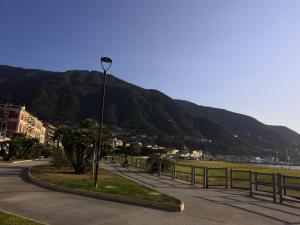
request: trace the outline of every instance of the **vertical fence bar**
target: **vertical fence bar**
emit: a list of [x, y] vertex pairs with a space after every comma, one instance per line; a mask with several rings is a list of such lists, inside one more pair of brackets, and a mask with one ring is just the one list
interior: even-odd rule
[[231, 168], [230, 171], [230, 188], [233, 188], [233, 173]]
[[276, 203], [276, 178], [274, 173], [272, 173], [272, 188], [273, 202]]
[[283, 203], [282, 190], [282, 178], [281, 174], [277, 174], [277, 187], [278, 191], [277, 189], [279, 195], [279, 199], [281, 204]]
[[203, 173], [202, 171], [203, 175], [202, 180], [203, 178], [202, 183], [203, 181], [202, 185], [204, 190], [206, 187], [206, 170], [204, 166], [203, 169]]
[[283, 175], [283, 194], [286, 195], [287, 194], [286, 187], [286, 177], [287, 176]]
[[258, 176], [256, 171], [254, 172], [255, 184], [255, 191], [258, 191]]
[[160, 176], [161, 174], [161, 159], [159, 159], [158, 166], [158, 170], [157, 175]]
[[252, 171], [249, 171], [249, 196], [252, 197], [253, 196], [252, 181]]
[[173, 163], [172, 174], [172, 180], [175, 180], [176, 178], [176, 162]]
[[193, 164], [191, 167], [191, 185], [195, 185], [195, 167]]
[[209, 167], [205, 166], [205, 188], [208, 189], [208, 168]]
[[225, 171], [225, 186], [227, 190], [228, 187], [228, 169], [226, 166]]

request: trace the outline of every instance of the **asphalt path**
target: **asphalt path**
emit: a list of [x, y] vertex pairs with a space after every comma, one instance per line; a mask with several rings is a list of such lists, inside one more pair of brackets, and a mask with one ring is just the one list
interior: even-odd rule
[[29, 182], [24, 173], [26, 168], [30, 166], [45, 163], [44, 161], [34, 161], [16, 164], [4, 163], [0, 163], [0, 209], [35, 219], [42, 222], [53, 225], [96, 225], [100, 224], [111, 225], [162, 225], [177, 224], [181, 225], [206, 224], [204, 225], [216, 224], [300, 224], [300, 209], [295, 206], [282, 206], [266, 201], [247, 198], [243, 192], [223, 192], [220, 190], [214, 190], [208, 191], [197, 188], [193, 188], [188, 185], [159, 178], [149, 175], [141, 174], [134, 171], [124, 170], [120, 167], [111, 167], [107, 168], [115, 171], [153, 188], [180, 198], [184, 200], [186, 204], [186, 210], [183, 212], [169, 212], [136, 206], [105, 201], [77, 195], [52, 191], [38, 186]]

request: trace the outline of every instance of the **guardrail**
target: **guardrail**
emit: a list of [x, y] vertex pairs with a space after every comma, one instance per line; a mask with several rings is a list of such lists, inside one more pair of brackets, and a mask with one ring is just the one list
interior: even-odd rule
[[251, 182], [250, 182], [252, 174], [251, 171], [247, 170], [236, 170], [230, 169], [230, 188], [247, 189], [251, 190]]
[[[251, 178], [251, 183], [255, 185], [255, 189], [256, 193], [258, 191], [263, 192], [272, 193], [273, 202], [276, 202], [277, 197], [276, 196], [276, 174], [274, 173], [266, 173], [256, 172], [252, 172], [250, 173], [254, 174], [254, 182]], [[281, 191], [281, 188], [280, 189]]]
[[[152, 166], [152, 171], [155, 170], [158, 176], [164, 175], [174, 180], [176, 179], [186, 181], [193, 185], [200, 185], [203, 189], [214, 188], [228, 188], [228, 183], [230, 188], [235, 188], [249, 190], [249, 196], [260, 195], [264, 192], [266, 193], [270, 193], [273, 201], [283, 203], [284, 200], [300, 202], [300, 177], [296, 176], [290, 176], [272, 173], [265, 173], [247, 170], [242, 170], [214, 167], [199, 167], [192, 165], [176, 164], [176, 161], [168, 168], [164, 168], [162, 171], [162, 164], [161, 160], [156, 161], [155, 165], [150, 165], [147, 159], [137, 157], [129, 159], [131, 166], [135, 167], [145, 172], [149, 172], [150, 167]], [[117, 158], [109, 159], [109, 162], [113, 162], [117, 161]], [[118, 159], [121, 163], [120, 157]]]
[[[223, 187], [228, 188], [228, 169], [226, 168], [212, 168], [206, 167], [206, 188], [213, 187]], [[222, 173], [221, 174], [221, 175], [218, 174]]]
[[206, 188], [206, 171], [207, 167], [200, 167], [194, 166], [194, 185], [197, 184], [203, 185], [201, 186], [204, 188]]
[[178, 165], [174, 164], [175, 166], [173, 167], [174, 173], [173, 179], [180, 179], [182, 180], [191, 182], [192, 186], [194, 184], [193, 171], [193, 166], [182, 165]]

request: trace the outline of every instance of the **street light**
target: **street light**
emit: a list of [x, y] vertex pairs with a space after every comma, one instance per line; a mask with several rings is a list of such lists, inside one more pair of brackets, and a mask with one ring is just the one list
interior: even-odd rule
[[112, 61], [110, 58], [106, 57], [102, 57], [100, 61], [101, 61], [101, 65], [104, 72], [103, 81], [102, 95], [100, 112], [99, 119], [99, 130], [97, 142], [96, 147], [97, 145], [96, 164], [94, 182], [94, 186], [97, 187], [98, 185], [97, 180], [98, 182], [99, 163], [100, 158], [101, 154], [102, 133], [103, 117], [104, 113], [105, 99], [105, 95], [106, 77], [106, 73], [109, 69], [111, 67]]

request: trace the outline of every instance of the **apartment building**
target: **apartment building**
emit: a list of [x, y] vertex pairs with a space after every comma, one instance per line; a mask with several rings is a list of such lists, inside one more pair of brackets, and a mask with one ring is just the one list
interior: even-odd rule
[[57, 143], [54, 139], [55, 132], [57, 129], [56, 127], [51, 124], [47, 122], [43, 121], [43, 126], [44, 126], [46, 130], [45, 135], [45, 145], [50, 146], [56, 146], [57, 144]]
[[11, 137], [15, 133], [22, 133], [29, 137], [37, 139], [41, 143], [45, 144], [45, 138], [46, 128], [44, 127], [42, 122], [32, 115], [26, 110], [25, 106], [14, 105], [10, 104], [0, 104], [0, 138], [7, 138]]

